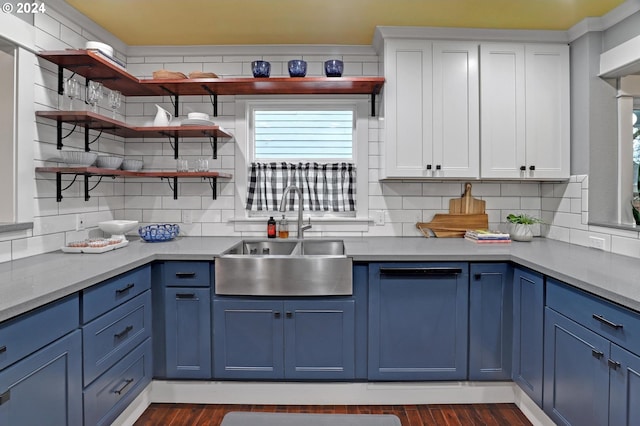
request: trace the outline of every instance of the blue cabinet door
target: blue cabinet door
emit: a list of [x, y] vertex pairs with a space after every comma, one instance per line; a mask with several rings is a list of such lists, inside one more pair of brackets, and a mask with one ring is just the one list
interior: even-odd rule
[[520, 387], [538, 406], [542, 408], [543, 394], [543, 387], [542, 383], [543, 377], [544, 311], [544, 281], [543, 276], [527, 269], [515, 267], [513, 274], [513, 293], [514, 297], [513, 322], [513, 351], [512, 378]]
[[568, 425], [581, 426], [585, 425], [604, 426], [608, 425], [609, 399], [609, 374], [610, 344], [608, 340], [569, 319], [549, 308], [545, 308], [544, 384], [544, 411], [553, 421], [560, 425]]
[[610, 417], [609, 426], [615, 426], [640, 425], [640, 357], [612, 343], [611, 348], [610, 383]]
[[509, 380], [511, 376], [512, 348], [512, 325], [511, 321], [513, 293], [512, 269], [510, 265], [504, 263], [470, 264], [469, 360], [469, 380]]
[[213, 347], [214, 378], [246, 379], [278, 379], [283, 377], [284, 371], [283, 349], [284, 351], [282, 301], [264, 300], [229, 300], [213, 299], [213, 326], [214, 330]]
[[467, 263], [371, 263], [369, 273], [370, 278], [369, 331], [369, 366], [368, 377], [372, 380], [463, 380], [467, 378], [468, 320], [469, 277]]
[[168, 378], [180, 378], [207, 379], [211, 378], [211, 345], [210, 290], [206, 288], [172, 288], [165, 288], [166, 309], [165, 313], [166, 347], [166, 374]]
[[355, 377], [355, 304], [354, 300], [335, 301], [331, 300], [308, 300], [304, 301], [288, 301], [284, 303], [285, 365], [285, 379], [349, 379]]
[[82, 424], [83, 409], [82, 404], [82, 387], [81, 332], [77, 330], [58, 340], [0, 372], [0, 425], [74, 426]]

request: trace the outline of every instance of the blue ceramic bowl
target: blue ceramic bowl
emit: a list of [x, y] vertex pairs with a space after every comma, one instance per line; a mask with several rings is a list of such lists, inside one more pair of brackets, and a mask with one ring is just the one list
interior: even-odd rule
[[306, 74], [307, 66], [307, 62], [303, 60], [289, 60], [288, 63], [288, 69], [290, 77], [304, 77]]
[[252, 62], [252, 72], [254, 77], [259, 78], [270, 77], [270, 63], [267, 61], [258, 60]]
[[344, 66], [343, 61], [334, 59], [330, 60], [324, 62], [325, 73], [327, 77], [341, 77], [342, 75]]
[[179, 225], [175, 224], [156, 224], [138, 228], [138, 232], [140, 236], [144, 241], [151, 242], [157, 242], [168, 241], [172, 240], [179, 234], [180, 230]]

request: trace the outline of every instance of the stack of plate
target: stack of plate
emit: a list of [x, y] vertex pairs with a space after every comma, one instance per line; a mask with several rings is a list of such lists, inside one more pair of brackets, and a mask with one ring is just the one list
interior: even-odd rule
[[209, 114], [196, 112], [188, 113], [187, 119], [183, 120], [181, 123], [182, 126], [211, 126], [216, 124], [210, 119]]

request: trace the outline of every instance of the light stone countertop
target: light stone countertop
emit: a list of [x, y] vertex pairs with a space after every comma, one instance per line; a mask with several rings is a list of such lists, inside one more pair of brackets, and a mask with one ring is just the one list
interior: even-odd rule
[[[597, 250], [551, 240], [535, 238], [531, 243], [514, 242], [506, 245], [479, 245], [462, 239], [382, 237], [344, 238], [346, 252], [355, 262], [384, 261], [511, 261], [585, 290], [640, 312], [640, 259], [617, 255]], [[170, 242], [146, 243], [137, 239], [125, 247], [101, 254], [72, 254], [59, 251], [0, 264], [0, 322], [155, 260], [210, 260], [240, 240], [232, 237], [182, 237]]]

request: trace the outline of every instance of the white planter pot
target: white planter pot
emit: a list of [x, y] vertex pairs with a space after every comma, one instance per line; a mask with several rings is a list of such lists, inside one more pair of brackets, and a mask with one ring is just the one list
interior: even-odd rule
[[510, 238], [515, 241], [531, 241], [533, 238], [533, 226], [526, 224], [519, 224], [509, 223], [509, 230]]

